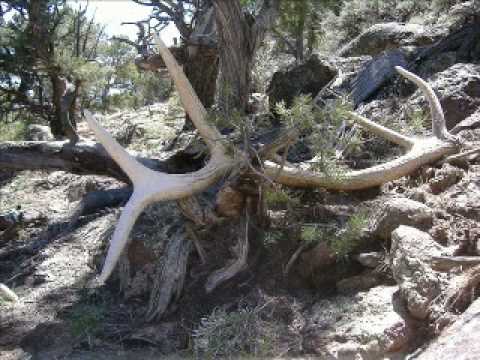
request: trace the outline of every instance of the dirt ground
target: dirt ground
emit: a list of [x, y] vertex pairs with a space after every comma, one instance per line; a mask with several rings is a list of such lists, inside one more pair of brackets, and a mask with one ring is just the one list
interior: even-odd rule
[[[446, 238], [457, 239], [446, 246], [458, 246], [466, 229], [477, 228], [479, 217], [478, 204], [480, 165], [474, 164], [438, 194], [431, 194], [425, 189], [431, 184], [419, 175], [391, 183], [381, 189], [351, 194], [310, 191], [296, 193], [302, 206], [295, 209], [296, 219], [284, 209], [271, 210], [271, 228], [280, 224], [288, 230], [280, 239], [274, 239], [261, 251], [252, 254], [249, 269], [211, 294], [205, 294], [204, 283], [208, 275], [231, 257], [230, 225], [221, 225], [201, 235], [210, 262], [203, 265], [196, 253], [191, 254], [188, 276], [182, 295], [161, 321], [145, 322], [143, 316], [147, 301], [141, 275], [136, 280], [140, 288], [121, 292], [117, 281], [104, 288], [92, 289], [87, 286], [99, 271], [106, 246], [120, 212], [118, 208], [108, 208], [83, 216], [73, 230], [65, 232], [65, 227], [78, 202], [90, 191], [122, 187], [120, 181], [98, 176], [80, 176], [62, 172], [26, 171], [13, 174], [0, 171], [0, 214], [13, 211], [29, 213], [32, 220], [0, 239], [0, 281], [15, 291], [20, 300], [15, 303], [0, 301], [0, 359], [160, 359], [195, 358], [195, 334], [207, 330], [213, 315], [237, 311], [242, 308], [254, 310], [242, 313], [242, 324], [251, 320], [254, 337], [268, 340], [265, 345], [278, 357], [312, 354], [325, 346], [322, 332], [335, 331], [331, 337], [345, 343], [355, 328], [351, 323], [374, 324], [382, 334], [384, 326], [394, 326], [398, 320], [394, 314], [392, 302], [396, 289], [388, 275], [350, 296], [334, 297], [339, 279], [353, 279], [364, 271], [360, 265], [346, 258], [332, 263], [327, 271], [310, 274], [313, 259], [318, 262], [319, 254], [306, 252], [287, 274], [284, 268], [300, 245], [296, 238], [302, 229], [292, 225], [299, 219], [306, 224], [322, 221], [324, 225], [343, 225], [359, 208], [374, 209], [390, 196], [426, 197], [422, 200], [436, 212], [434, 230]], [[168, 156], [169, 143], [181, 129], [179, 112], [169, 104], [160, 104], [153, 108], [117, 117], [104, 125], [118, 138], [129, 144], [129, 149], [151, 156], [163, 151], [162, 156]], [[132, 232], [133, 244], [141, 244], [157, 239], [167, 221], [173, 229], [177, 211], [174, 204], [150, 206], [139, 219]], [[378, 336], [359, 329], [355, 339], [367, 339]], [[379, 242], [362, 247], [362, 251], [381, 250]], [[80, 134], [86, 138], [92, 137], [85, 124], [80, 123]], [[134, 252], [146, 258], [151, 255], [142, 246]], [[165, 123], [164, 118], [174, 119]], [[450, 236], [455, 231], [460, 235]]]

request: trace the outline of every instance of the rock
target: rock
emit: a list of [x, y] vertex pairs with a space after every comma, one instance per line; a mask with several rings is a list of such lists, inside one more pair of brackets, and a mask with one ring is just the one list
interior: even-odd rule
[[392, 232], [392, 243], [391, 247], [392, 265], [393, 276], [400, 288], [400, 294], [405, 299], [407, 308], [411, 316], [417, 319], [423, 320], [427, 318], [429, 314], [429, 308], [432, 301], [440, 294], [442, 289], [445, 285], [446, 275], [432, 270], [429, 262], [433, 256], [441, 256], [443, 253], [443, 248], [428, 234], [412, 227], [402, 225]]
[[462, 179], [465, 174], [463, 170], [448, 164], [444, 164], [441, 169], [435, 170], [435, 176], [429, 180], [430, 191], [431, 190], [433, 194], [438, 194], [444, 191], [449, 187], [455, 184]]
[[437, 73], [444, 71], [458, 62], [457, 56], [456, 52], [450, 51], [452, 52], [446, 52], [438, 54], [431, 58], [428, 58], [420, 63], [416, 72], [419, 76], [423, 78], [427, 78]]
[[329, 247], [327, 243], [323, 242], [319, 242], [313, 249], [306, 251], [300, 255], [299, 270], [300, 274], [304, 277], [309, 277], [314, 272], [318, 270], [335, 264], [336, 260], [336, 256], [333, 250]]
[[257, 93], [251, 93], [250, 96], [248, 103], [248, 113], [255, 114], [268, 112], [267, 99], [266, 95], [265, 94]]
[[424, 230], [428, 230], [433, 225], [433, 212], [431, 208], [419, 202], [405, 198], [395, 198], [387, 200], [374, 217], [374, 220], [370, 227], [370, 231], [373, 235], [385, 240], [390, 239], [392, 231], [399, 227], [401, 225], [405, 225], [418, 227]]
[[322, 300], [313, 305], [305, 317], [308, 321], [304, 329], [304, 342], [305, 350], [319, 355], [320, 359], [386, 359], [400, 355], [399, 352], [406, 350], [411, 334], [402, 317], [395, 312], [392, 303], [392, 298], [398, 287], [379, 286], [364, 292], [358, 293], [354, 296], [337, 296], [333, 298]]
[[47, 220], [47, 216], [43, 213], [37, 210], [12, 210], [5, 213], [0, 213], [0, 231], [22, 224], [37, 224], [45, 222]]
[[371, 268], [375, 268], [380, 265], [383, 260], [385, 256], [383, 253], [379, 252], [370, 252], [368, 253], [363, 253], [359, 254], [354, 257], [359, 263], [366, 267]]
[[428, 28], [422, 25], [416, 24], [402, 24], [394, 22], [378, 24], [372, 26], [362, 33], [340, 50], [339, 55], [344, 57], [368, 55], [377, 55], [386, 50], [393, 49], [405, 46], [423, 46], [432, 44], [441, 37], [444, 33], [438, 29]]
[[25, 338], [22, 339], [21, 344], [22, 349], [31, 354], [34, 359], [43, 360], [47, 360], [61, 358], [71, 353], [76, 342], [75, 338], [71, 331], [69, 323], [64, 322], [48, 322], [37, 325]]
[[133, 331], [131, 335], [128, 338], [129, 340], [145, 342], [145, 343], [154, 345], [165, 353], [171, 353], [176, 351], [179, 349], [183, 349], [187, 347], [189, 338], [187, 332], [182, 327], [179, 322], [163, 322], [155, 325], [147, 325]]
[[452, 359], [463, 360], [471, 360], [478, 359], [480, 352], [480, 343], [478, 340], [478, 335], [480, 332], [480, 299], [477, 299], [452, 325], [444, 330], [438, 339], [434, 340], [425, 350], [415, 357], [418, 360], [448, 360]]
[[475, 112], [465, 119], [460, 122], [453, 128], [449, 131], [454, 135], [466, 130], [469, 130], [476, 129], [480, 128], [480, 108], [475, 111]]
[[336, 285], [337, 291], [342, 294], [346, 294], [353, 293], [360, 291], [365, 291], [374, 287], [382, 283], [382, 280], [378, 273], [371, 271], [367, 271], [363, 273], [355, 276], [354, 276], [340, 280]]
[[[428, 82], [432, 87], [439, 98], [445, 114], [447, 128], [451, 129], [476, 111], [480, 105], [480, 65], [476, 64], [468, 64], [458, 63], [439, 73], [435, 74], [433, 78], [429, 79]], [[407, 103], [406, 107], [409, 111], [422, 110], [428, 114], [428, 105], [425, 98], [420, 90], [417, 90], [410, 98]]]
[[445, 221], [435, 224], [429, 232], [430, 234], [436, 242], [440, 244], [445, 246], [448, 245], [448, 242], [451, 235], [450, 230], [450, 223], [449, 223]]
[[479, 5], [477, 0], [463, 0], [455, 4], [453, 1], [449, 11], [441, 13], [438, 18], [438, 14], [433, 13], [436, 17], [435, 21], [439, 24], [443, 24], [450, 29], [454, 29], [466, 23], [473, 18], [480, 12]]
[[295, 97], [302, 94], [315, 97], [319, 91], [333, 79], [337, 74], [336, 68], [331, 64], [317, 55], [312, 55], [309, 59], [302, 64], [286, 70], [275, 72], [266, 92], [269, 97], [269, 106], [271, 111], [275, 112], [275, 105], [281, 101], [285, 101], [287, 107], [291, 106]]
[[441, 194], [442, 197], [439, 206], [442, 206], [450, 215], [459, 215], [475, 221], [480, 221], [480, 182], [477, 176], [471, 174], [475, 174], [478, 170], [474, 169], [478, 166], [472, 166], [469, 173], [469, 176], [466, 177], [458, 183], [449, 188], [448, 190]]
[[53, 140], [54, 138], [49, 127], [47, 126], [36, 124], [32, 124], [27, 127], [26, 138], [26, 140], [31, 141], [46, 141]]
[[67, 197], [70, 202], [81, 200], [87, 193], [95, 191], [100, 190], [103, 184], [99, 183], [95, 178], [89, 178], [85, 177], [73, 182], [68, 186], [67, 193]]
[[22, 350], [23, 349], [15, 348], [17, 349], [9, 350], [0, 350], [0, 359], [5, 360], [27, 360], [31, 358], [31, 356], [27, 353]]
[[[335, 79], [328, 88], [336, 93], [348, 95], [352, 90], [352, 84], [359, 71], [364, 67], [366, 63], [372, 60], [372, 57], [368, 56], [358, 57], [350, 57], [346, 58], [340, 57], [332, 56], [328, 58], [329, 63], [333, 65], [338, 71]], [[335, 98], [330, 91], [326, 91], [319, 97], [324, 101], [337, 99]]]

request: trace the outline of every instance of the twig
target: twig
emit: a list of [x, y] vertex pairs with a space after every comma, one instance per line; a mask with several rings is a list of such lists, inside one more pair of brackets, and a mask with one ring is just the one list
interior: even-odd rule
[[193, 242], [202, 264], [206, 264], [207, 262], [207, 256], [205, 251], [201, 244], [199, 239], [197, 235], [191, 226], [187, 222], [186, 227], [187, 233], [190, 238]]
[[440, 162], [440, 164], [448, 163], [452, 163], [463, 160], [468, 157], [475, 154], [480, 153], [480, 147], [478, 148], [477, 148], [447, 157]]
[[211, 292], [222, 283], [230, 279], [246, 268], [249, 249], [249, 243], [248, 234], [249, 222], [248, 203], [246, 207], [245, 226], [245, 236], [239, 241], [237, 251], [239, 253], [239, 257], [235, 261], [229, 265], [216, 271], [210, 275], [205, 286], [207, 294]]
[[305, 250], [306, 246], [307, 246], [305, 241], [302, 241], [302, 242], [295, 252], [293, 254], [287, 263], [285, 267], [283, 272], [284, 276], [287, 276], [291, 269], [291, 268], [297, 260], [301, 253]]
[[261, 158], [267, 158], [275, 154], [279, 150], [288, 146], [297, 141], [299, 135], [299, 131], [294, 128], [288, 128], [275, 139], [272, 143], [264, 145], [263, 147], [259, 149], [258, 153]]

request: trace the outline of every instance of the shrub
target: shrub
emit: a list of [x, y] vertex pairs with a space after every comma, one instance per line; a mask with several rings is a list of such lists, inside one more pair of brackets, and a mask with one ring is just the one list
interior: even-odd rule
[[89, 340], [100, 332], [103, 323], [105, 319], [105, 307], [101, 305], [89, 305], [83, 304], [78, 306], [73, 309], [69, 316], [69, 321], [71, 330], [73, 335], [80, 338]]
[[264, 198], [266, 206], [270, 209], [286, 209], [286, 208], [299, 205], [300, 202], [298, 198], [294, 197], [293, 195], [286, 191], [281, 189], [267, 189], [264, 193]]
[[28, 121], [22, 121], [18, 120], [13, 122], [0, 122], [0, 141], [14, 141], [25, 140], [27, 128], [30, 122]]
[[364, 212], [358, 212], [350, 217], [344, 228], [339, 231], [336, 236], [329, 238], [329, 245], [332, 250], [336, 253], [338, 257], [342, 257], [347, 255], [353, 251], [359, 244], [359, 240], [365, 227], [367, 226], [368, 222], [368, 215]]
[[194, 350], [197, 357], [209, 359], [218, 358], [247, 357], [245, 356], [265, 357], [272, 353], [274, 348], [275, 334], [271, 329], [270, 325], [263, 321], [260, 316], [261, 308], [243, 308], [232, 312], [228, 312], [223, 309], [216, 309], [207, 317], [201, 319], [201, 323], [193, 333], [193, 340]]

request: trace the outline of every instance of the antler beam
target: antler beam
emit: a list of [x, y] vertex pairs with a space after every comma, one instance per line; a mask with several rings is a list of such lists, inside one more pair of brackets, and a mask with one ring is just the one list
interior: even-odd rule
[[86, 121], [95, 134], [99, 141], [132, 181], [134, 190], [119, 219], [118, 224], [113, 234], [102, 271], [96, 281], [102, 285], [110, 276], [128, 242], [130, 233], [136, 220], [146, 206], [154, 202], [184, 198], [202, 191], [210, 186], [226, 173], [235, 165], [235, 161], [226, 156], [220, 133], [206, 121], [206, 111], [194, 91], [182, 70], [168, 49], [160, 38], [156, 36], [157, 47], [178, 89], [182, 103], [209, 148], [211, 152], [211, 157], [206, 166], [198, 171], [187, 174], [167, 174], [151, 170], [141, 164], [124, 150], [99, 124], [90, 112], [85, 112]]

